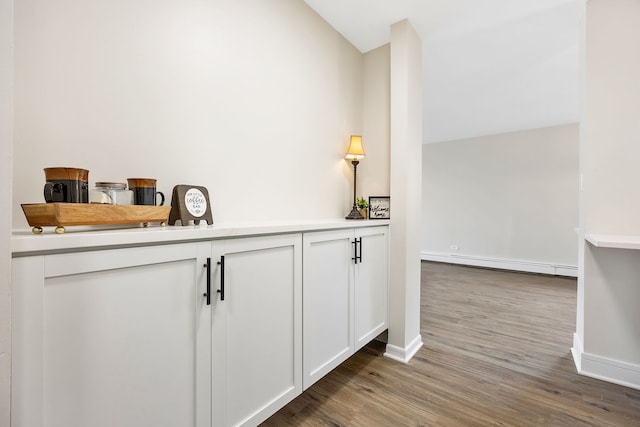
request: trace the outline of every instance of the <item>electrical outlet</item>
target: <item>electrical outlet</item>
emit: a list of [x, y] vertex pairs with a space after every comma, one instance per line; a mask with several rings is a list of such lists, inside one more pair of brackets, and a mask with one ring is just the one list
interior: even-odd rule
[[459, 250], [459, 246], [457, 245], [452, 245], [454, 244], [450, 245], [450, 250], [453, 251], [457, 251]]

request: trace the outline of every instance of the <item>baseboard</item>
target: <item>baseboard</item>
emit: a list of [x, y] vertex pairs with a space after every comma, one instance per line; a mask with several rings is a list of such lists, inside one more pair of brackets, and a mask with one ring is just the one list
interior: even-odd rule
[[573, 346], [571, 349], [571, 351], [576, 368], [577, 372], [581, 373], [581, 357], [583, 353], [583, 345], [581, 339], [576, 332], [573, 336]]
[[586, 353], [583, 353], [581, 359], [581, 369], [580, 373], [587, 376], [640, 390], [640, 365], [637, 365], [606, 358]]
[[421, 251], [421, 260], [476, 266], [481, 267], [501, 269], [553, 275], [572, 277], [578, 277], [578, 270], [577, 266], [557, 265], [545, 263], [526, 261], [503, 259], [482, 257], [448, 253], [434, 253]]
[[386, 345], [386, 350], [384, 354], [385, 357], [407, 364], [411, 359], [423, 345], [421, 335], [418, 335], [411, 343], [404, 348], [396, 346], [389, 344]]
[[578, 373], [590, 377], [631, 388], [640, 390], [640, 365], [632, 364], [591, 354], [582, 352], [582, 343], [575, 333], [574, 336], [574, 347], [571, 349]]

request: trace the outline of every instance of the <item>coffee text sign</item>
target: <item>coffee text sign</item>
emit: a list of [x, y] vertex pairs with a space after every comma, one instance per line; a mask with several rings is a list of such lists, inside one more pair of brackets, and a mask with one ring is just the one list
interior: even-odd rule
[[190, 221], [194, 221], [194, 224], [199, 224], [201, 220], [206, 220], [209, 225], [213, 224], [213, 217], [208, 192], [206, 188], [201, 186], [185, 185], [176, 185], [173, 189], [171, 206], [171, 210], [168, 222], [171, 225], [175, 225], [176, 220], [180, 220], [181, 225], [188, 225]]

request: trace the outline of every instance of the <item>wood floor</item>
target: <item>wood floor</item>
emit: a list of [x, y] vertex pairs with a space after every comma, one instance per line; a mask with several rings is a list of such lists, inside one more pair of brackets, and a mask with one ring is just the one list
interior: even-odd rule
[[640, 391], [581, 376], [576, 373], [570, 352], [575, 325], [576, 283], [574, 279], [492, 270], [427, 262], [422, 262], [421, 329], [424, 346], [407, 365], [383, 357], [384, 343], [372, 342], [265, 422], [264, 426], [606, 426], [640, 426]]

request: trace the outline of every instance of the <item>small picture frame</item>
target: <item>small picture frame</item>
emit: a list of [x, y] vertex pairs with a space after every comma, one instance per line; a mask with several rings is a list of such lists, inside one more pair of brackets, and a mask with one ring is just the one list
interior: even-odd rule
[[376, 219], [390, 219], [390, 196], [369, 196], [369, 219], [373, 220]]

